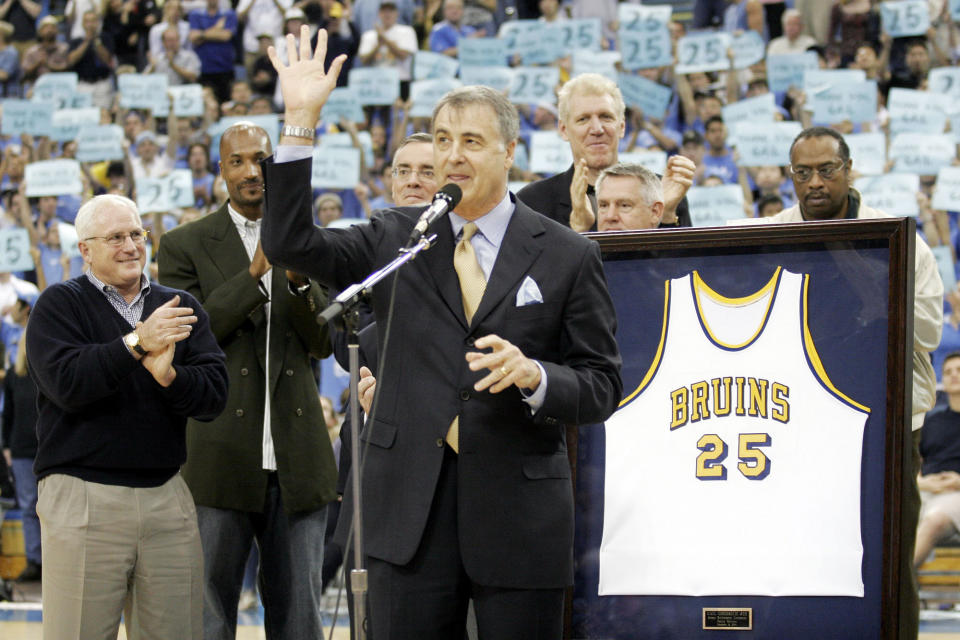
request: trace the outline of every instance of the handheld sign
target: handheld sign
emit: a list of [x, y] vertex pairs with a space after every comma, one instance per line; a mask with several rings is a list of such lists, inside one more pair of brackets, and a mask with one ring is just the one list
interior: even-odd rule
[[736, 127], [737, 150], [739, 155], [739, 161], [738, 166], [786, 166], [790, 164], [789, 151], [791, 144], [802, 128], [799, 122], [792, 121], [761, 123], [740, 122]]
[[360, 182], [360, 151], [354, 148], [336, 147], [314, 148], [311, 182], [312, 188], [345, 189], [352, 189]]
[[921, 35], [925, 34], [930, 27], [930, 19], [928, 5], [926, 0], [898, 0], [882, 2], [878, 4], [881, 13], [882, 23], [884, 31], [894, 38]]
[[946, 113], [950, 100], [948, 96], [940, 94], [901, 88], [892, 88], [889, 92], [887, 107], [890, 117], [890, 131], [891, 135], [899, 133], [916, 133], [939, 134], [944, 131], [947, 119]]
[[608, 78], [614, 82], [618, 81], [617, 63], [621, 61], [621, 54], [617, 51], [596, 51], [585, 49], [574, 49], [572, 57], [573, 72], [570, 77], [575, 77], [584, 73], [596, 73]]
[[11, 272], [30, 271], [36, 267], [30, 254], [30, 243], [28, 231], [22, 228], [10, 228], [0, 230], [0, 272]]
[[70, 258], [79, 258], [81, 255], [78, 246], [78, 237], [74, 225], [64, 222], [58, 222], [58, 233], [60, 241], [60, 247], [62, 252]]
[[514, 70], [509, 68], [502, 68], [496, 67], [492, 68], [482, 67], [466, 67], [460, 71], [461, 82], [465, 85], [479, 85], [488, 86], [498, 91], [504, 92], [509, 90], [513, 82]]
[[398, 69], [384, 67], [352, 68], [349, 73], [349, 86], [355, 89], [358, 100], [361, 105], [392, 105], [400, 95], [400, 82]]
[[960, 167], [950, 167], [942, 167], [938, 173], [931, 205], [935, 209], [947, 211], [960, 211]]
[[459, 64], [457, 60], [445, 55], [428, 51], [417, 51], [414, 55], [413, 75], [416, 80], [425, 79], [447, 77], [455, 77]]
[[412, 106], [410, 112], [411, 117], [431, 117], [434, 107], [444, 94], [463, 85], [460, 81], [452, 78], [439, 78], [435, 79], [413, 81], [410, 87], [410, 95], [412, 99]]
[[556, 131], [532, 131], [531, 135], [530, 170], [535, 173], [551, 175], [562, 172], [567, 170], [573, 162], [573, 158], [569, 143], [562, 138]]
[[690, 213], [693, 226], [699, 227], [714, 226], [724, 226], [731, 220], [741, 219], [745, 217], [743, 191], [739, 185], [721, 185], [712, 187], [691, 187], [687, 194]]
[[120, 95], [120, 106], [126, 109], [149, 109], [156, 115], [167, 115], [169, 104], [169, 99], [167, 94], [168, 82], [166, 74], [159, 73], [147, 74], [126, 73], [117, 76], [118, 91]]
[[[326, 134], [320, 138], [319, 147], [356, 148], [348, 131], [334, 134]], [[362, 157], [368, 166], [373, 166], [375, 161], [373, 149], [372, 138], [368, 131], [358, 131], [357, 137], [362, 153]]]
[[111, 160], [122, 160], [124, 156], [123, 149], [124, 140], [122, 127], [118, 125], [85, 125], [79, 129], [77, 137], [77, 160], [84, 162], [95, 162]]
[[751, 123], [771, 123], [775, 121], [776, 108], [774, 94], [768, 93], [741, 100], [722, 107], [722, 117], [729, 130], [728, 144], [735, 147], [737, 125], [742, 122]]
[[895, 161], [893, 171], [901, 173], [914, 173], [925, 176], [938, 174], [940, 169], [950, 165], [955, 156], [956, 150], [956, 145], [950, 136], [927, 134], [899, 134], [894, 137], [889, 149], [889, 158]]
[[67, 141], [76, 139], [80, 130], [83, 125], [98, 125], [100, 121], [100, 108], [93, 107], [78, 109], [59, 109], [52, 115], [52, 130], [51, 139], [57, 141]]
[[559, 26], [562, 30], [562, 45], [565, 51], [570, 51], [578, 48], [583, 49], [600, 50], [602, 46], [602, 26], [600, 18], [588, 18], [584, 19], [573, 19], [560, 22]]
[[618, 162], [638, 164], [659, 175], [663, 175], [666, 171], [667, 159], [667, 153], [663, 151], [636, 151], [632, 152], [623, 152], [618, 154]]
[[514, 76], [510, 87], [509, 96], [510, 101], [516, 104], [545, 102], [556, 105], [557, 97], [554, 88], [559, 82], [559, 70], [555, 67], [519, 67], [514, 70]]
[[727, 69], [729, 65], [727, 50], [731, 45], [730, 35], [723, 32], [701, 32], [681, 37], [677, 43], [677, 62], [675, 66], [676, 73], [684, 74]]
[[751, 30], [747, 30], [739, 33], [735, 33], [732, 38], [731, 46], [734, 52], [734, 67], [737, 69], [744, 69], [764, 59], [766, 52], [766, 46], [761, 36], [755, 31]]
[[0, 122], [0, 131], [3, 135], [18, 136], [25, 134], [37, 136], [50, 136], [52, 132], [52, 120], [54, 109], [53, 103], [47, 102], [37, 102], [14, 99], [7, 99], [2, 102], [2, 122]]
[[461, 67], [479, 66], [496, 67], [502, 67], [507, 66], [507, 44], [503, 39], [492, 38], [462, 38], [457, 42], [458, 56]]
[[539, 47], [540, 34], [546, 25], [536, 20], [517, 20], [502, 23], [497, 36], [505, 43], [507, 56], [518, 56], [525, 61], [528, 55]]
[[338, 123], [341, 118], [357, 123], [365, 122], [365, 116], [354, 89], [348, 86], [334, 88], [321, 112], [321, 120], [328, 123]]
[[864, 203], [887, 214], [901, 216], [916, 216], [918, 212], [918, 205], [916, 199], [916, 194], [919, 189], [919, 176], [914, 173], [892, 173], [883, 175], [859, 178], [854, 183], [855, 188], [860, 192]]
[[953, 291], [957, 285], [956, 269], [950, 246], [943, 245], [935, 247], [930, 247], [936, 260], [938, 269], [943, 283], [943, 287], [945, 292]]
[[960, 67], [938, 67], [930, 70], [928, 76], [928, 90], [933, 93], [943, 94], [950, 97], [953, 101], [960, 100]]
[[772, 92], [786, 92], [792, 87], [804, 87], [804, 75], [806, 71], [819, 69], [819, 62], [816, 52], [808, 51], [798, 54], [768, 55], [766, 64], [767, 70], [768, 86]]
[[26, 197], [55, 196], [73, 194], [80, 194], [82, 190], [81, 172], [79, 162], [75, 160], [65, 159], [57, 159], [28, 163], [25, 167]]
[[665, 115], [672, 97], [672, 90], [668, 87], [664, 86], [640, 76], [620, 73], [618, 84], [625, 102], [632, 107], [640, 108], [647, 118], [662, 119]]
[[564, 47], [564, 31], [562, 26], [558, 24], [542, 24], [541, 28], [536, 32], [533, 41], [538, 46], [528, 48], [522, 55], [523, 65], [545, 65], [567, 56], [570, 50]]
[[877, 84], [875, 80], [864, 80], [866, 81], [832, 85], [820, 90], [814, 94], [810, 94], [814, 122], [832, 124], [848, 121], [855, 123], [871, 122], [876, 119], [877, 111]]
[[78, 75], [74, 72], [60, 72], [58, 73], [45, 73], [38, 78], [33, 87], [32, 100], [40, 102], [48, 102], [54, 104], [56, 108], [62, 108], [68, 105], [73, 96], [77, 95]]
[[194, 200], [192, 177], [189, 170], [174, 170], [166, 176], [159, 178], [141, 178], [137, 180], [137, 204], [141, 214], [170, 211], [175, 208], [180, 208], [194, 205]]
[[949, 0], [949, 8], [950, 16], [953, 21], [960, 21], [960, 0]]
[[844, 137], [850, 150], [850, 155], [853, 169], [864, 175], [878, 175], [886, 172], [886, 140], [883, 133], [862, 133], [860, 134], [849, 134]]
[[173, 110], [175, 115], [179, 117], [191, 117], [202, 116], [204, 112], [204, 105], [202, 91], [202, 85], [198, 84], [184, 84], [186, 85], [171, 86], [167, 89], [173, 98]]
[[627, 4], [620, 4], [617, 9], [620, 26], [618, 33], [619, 47], [623, 57], [622, 64], [624, 70], [632, 70], [670, 65], [673, 61], [672, 44], [668, 27], [672, 14], [672, 7], [668, 5], [662, 6], [647, 6]]

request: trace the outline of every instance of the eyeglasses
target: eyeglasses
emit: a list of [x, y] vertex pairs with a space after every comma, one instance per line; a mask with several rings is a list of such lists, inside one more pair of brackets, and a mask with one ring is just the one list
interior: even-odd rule
[[149, 235], [149, 230], [135, 230], [130, 232], [118, 233], [107, 236], [96, 236], [85, 238], [84, 241], [88, 241], [94, 239], [104, 240], [109, 245], [115, 247], [119, 247], [123, 245], [128, 237], [136, 245], [140, 245], [144, 243]]
[[838, 165], [834, 164], [824, 165], [815, 169], [813, 168], [804, 166], [798, 167], [791, 166], [790, 170], [795, 179], [799, 182], [806, 182], [812, 179], [814, 172], [818, 173], [822, 180], [827, 181], [832, 180], [839, 172], [843, 170], [848, 162], [844, 161]]
[[428, 168], [414, 169], [407, 167], [393, 168], [392, 174], [394, 177], [404, 181], [411, 179], [414, 174], [418, 175], [421, 179], [428, 180], [433, 180], [435, 175], [434, 170]]

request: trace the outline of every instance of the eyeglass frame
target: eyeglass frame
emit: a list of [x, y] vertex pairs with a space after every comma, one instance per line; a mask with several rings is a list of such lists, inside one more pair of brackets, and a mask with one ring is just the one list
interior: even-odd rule
[[[93, 236], [85, 238], [81, 241], [86, 242], [95, 239], [104, 240], [109, 246], [120, 247], [124, 245], [126, 239], [129, 239], [137, 246], [145, 244], [150, 234], [149, 229], [140, 229], [128, 232], [112, 234], [111, 236]], [[139, 239], [135, 239], [133, 234], [140, 234]], [[115, 242], [110, 239], [120, 237], [120, 239]]]
[[[810, 171], [810, 175], [804, 178], [799, 173], [793, 165], [789, 165], [790, 174], [798, 181], [802, 183], [808, 182], [812, 179], [814, 174], [818, 174], [822, 181], [830, 181], [834, 179], [838, 173], [843, 171], [849, 165], [849, 159], [842, 161], [837, 167], [826, 166], [803, 168]], [[829, 172], [829, 175], [823, 175], [825, 170]]]
[[[392, 176], [403, 181], [409, 180], [413, 175], [417, 175], [420, 178], [426, 180], [433, 180], [436, 176], [436, 171], [433, 169], [415, 169], [411, 167], [396, 167], [391, 170]], [[399, 174], [404, 171], [410, 172], [405, 178]], [[423, 174], [424, 171], [429, 171], [431, 175], [428, 176]]]

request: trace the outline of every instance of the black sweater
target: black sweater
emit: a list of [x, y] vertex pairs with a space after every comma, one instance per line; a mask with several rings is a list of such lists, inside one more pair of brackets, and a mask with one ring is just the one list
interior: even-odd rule
[[186, 458], [185, 427], [188, 416], [205, 421], [216, 417], [225, 407], [227, 395], [227, 373], [224, 356], [210, 329], [208, 317], [199, 302], [189, 294], [152, 283], [141, 318], [146, 319], [160, 305], [179, 293], [182, 306], [191, 307], [198, 319], [189, 338], [177, 344], [173, 362], [177, 376], [169, 387], [163, 389], [130, 353], [121, 338], [133, 329], [84, 275], [49, 287], [39, 298], [28, 322], [26, 342], [30, 373], [38, 385], [38, 451], [33, 469], [38, 479], [57, 472], [99, 483], [138, 487], [159, 486], [175, 474]]

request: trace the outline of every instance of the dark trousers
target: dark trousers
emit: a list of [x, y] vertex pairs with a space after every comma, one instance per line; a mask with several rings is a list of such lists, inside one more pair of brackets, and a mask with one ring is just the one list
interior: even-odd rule
[[410, 563], [401, 566], [368, 557], [371, 640], [463, 640], [469, 600], [473, 599], [480, 640], [557, 640], [562, 637], [564, 589], [511, 589], [479, 585], [467, 576], [461, 559], [457, 526], [457, 455], [447, 448], [430, 513], [419, 549]]

